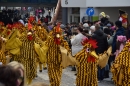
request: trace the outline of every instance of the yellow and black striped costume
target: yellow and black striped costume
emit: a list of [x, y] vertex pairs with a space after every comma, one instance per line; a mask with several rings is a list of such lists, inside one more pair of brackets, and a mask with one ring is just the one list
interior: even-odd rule
[[91, 44], [87, 44], [86, 46], [88, 46], [82, 50], [77, 54], [76, 55], [75, 57], [78, 63], [77, 68], [77, 75], [76, 82], [76, 86], [98, 86], [97, 79], [97, 62], [96, 61], [94, 62], [88, 62], [87, 60], [89, 55], [90, 54], [86, 52], [86, 50], [88, 47], [91, 51]]
[[111, 71], [113, 75], [113, 80], [116, 86], [130, 86], [130, 42], [127, 42], [125, 46], [121, 52], [120, 54], [119, 52], [119, 54], [115, 60], [111, 68]]
[[27, 84], [31, 84], [32, 80], [35, 78], [36, 74], [36, 64], [37, 60], [36, 62], [38, 55], [37, 55], [34, 47], [34, 43], [39, 43], [37, 44], [41, 43], [37, 40], [39, 39], [33, 38], [36, 40], [30, 40], [32, 41], [28, 40], [27, 35], [24, 35], [19, 38], [22, 43], [22, 46], [20, 48], [20, 54], [19, 54], [15, 56], [14, 55], [14, 60], [19, 62], [23, 64], [26, 70], [26, 72]]
[[3, 62], [1, 63], [5, 65], [6, 63], [6, 58], [4, 53], [1, 49], [0, 52], [0, 62]]
[[49, 77], [50, 81], [50, 86], [60, 86], [61, 77], [62, 73], [62, 66], [61, 68], [62, 57], [60, 47], [61, 46], [65, 47], [68, 51], [70, 50], [68, 44], [65, 40], [63, 40], [62, 36], [61, 39], [61, 45], [59, 45], [55, 44], [54, 39], [54, 37], [53, 36], [49, 36], [46, 42], [46, 44], [49, 48], [47, 54], [47, 58], [48, 72]]
[[6, 59], [5, 55], [3, 51], [3, 45], [2, 47], [3, 43], [1, 39], [0, 40], [0, 62], [3, 62], [1, 63], [5, 65], [6, 63]]
[[[47, 34], [49, 33], [43, 28], [40, 27], [42, 26], [37, 26], [36, 30], [36, 34], [43, 42], [46, 41], [46, 40], [48, 36]], [[39, 63], [40, 72], [41, 70], [42, 72], [42, 65], [44, 68], [48, 68], [47, 67], [46, 63], [41, 63], [39, 59], [37, 59], [37, 67]]]

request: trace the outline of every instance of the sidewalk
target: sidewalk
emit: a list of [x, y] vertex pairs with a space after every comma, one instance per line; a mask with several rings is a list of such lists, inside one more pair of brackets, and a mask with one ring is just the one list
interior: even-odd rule
[[[75, 83], [76, 76], [75, 75], [74, 76], [75, 72], [70, 70], [72, 69], [69, 67], [65, 69], [63, 69], [62, 79], [61, 82], [61, 86], [76, 86]], [[35, 82], [44, 82], [48, 84], [49, 84], [49, 79], [48, 75], [47, 70], [43, 70], [41, 74], [38, 70], [38, 77], [33, 80], [33, 84]], [[115, 86], [112, 81], [111, 78], [112, 74], [110, 72], [110, 78], [107, 78], [105, 79], [101, 82], [100, 82], [98, 86]]]

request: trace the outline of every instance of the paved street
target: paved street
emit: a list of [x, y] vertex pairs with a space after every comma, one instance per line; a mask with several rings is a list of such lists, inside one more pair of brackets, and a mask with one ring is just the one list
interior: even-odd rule
[[[75, 74], [74, 76], [75, 72], [70, 70], [72, 69], [69, 67], [65, 69], [64, 68], [63, 72], [61, 84], [61, 86], [75, 86], [75, 81], [76, 77]], [[47, 70], [43, 70], [42, 74], [41, 72], [40, 74], [38, 70], [38, 77], [33, 80], [33, 84], [35, 82], [44, 82], [48, 84], [49, 84], [49, 79], [48, 75]], [[99, 86], [115, 86], [111, 80], [111, 78], [108, 78], [109, 79], [104, 79], [103, 81], [99, 83]], [[110, 76], [111, 77], [111, 73]]]

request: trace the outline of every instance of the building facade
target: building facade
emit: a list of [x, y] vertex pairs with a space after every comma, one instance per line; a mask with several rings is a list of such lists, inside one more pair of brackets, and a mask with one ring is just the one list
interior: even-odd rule
[[[62, 3], [61, 4], [62, 8], [67, 9], [67, 21], [68, 23], [75, 22], [82, 22], [83, 16], [84, 18], [89, 20], [89, 18], [87, 14], [86, 13], [87, 8], [89, 7], [93, 7], [94, 11], [94, 14], [91, 19], [92, 21], [100, 19], [99, 18], [99, 14], [100, 12], [104, 12], [108, 15], [110, 16], [110, 21], [115, 22], [118, 18], [119, 15], [118, 10], [121, 9], [125, 11], [129, 14], [130, 14], [130, 10], [129, 12], [130, 6], [130, 0], [107, 0], [109, 1], [103, 0], [62, 0]], [[130, 15], [128, 15], [129, 17], [130, 19]], [[64, 22], [65, 17], [63, 20]]]

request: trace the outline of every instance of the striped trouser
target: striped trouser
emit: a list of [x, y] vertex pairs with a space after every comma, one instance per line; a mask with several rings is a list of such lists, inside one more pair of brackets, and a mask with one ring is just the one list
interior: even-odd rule
[[62, 68], [59, 63], [59, 65], [56, 65], [52, 63], [51, 63], [49, 64], [48, 65], [48, 73], [50, 81], [50, 86], [60, 86], [61, 78], [62, 72]]

